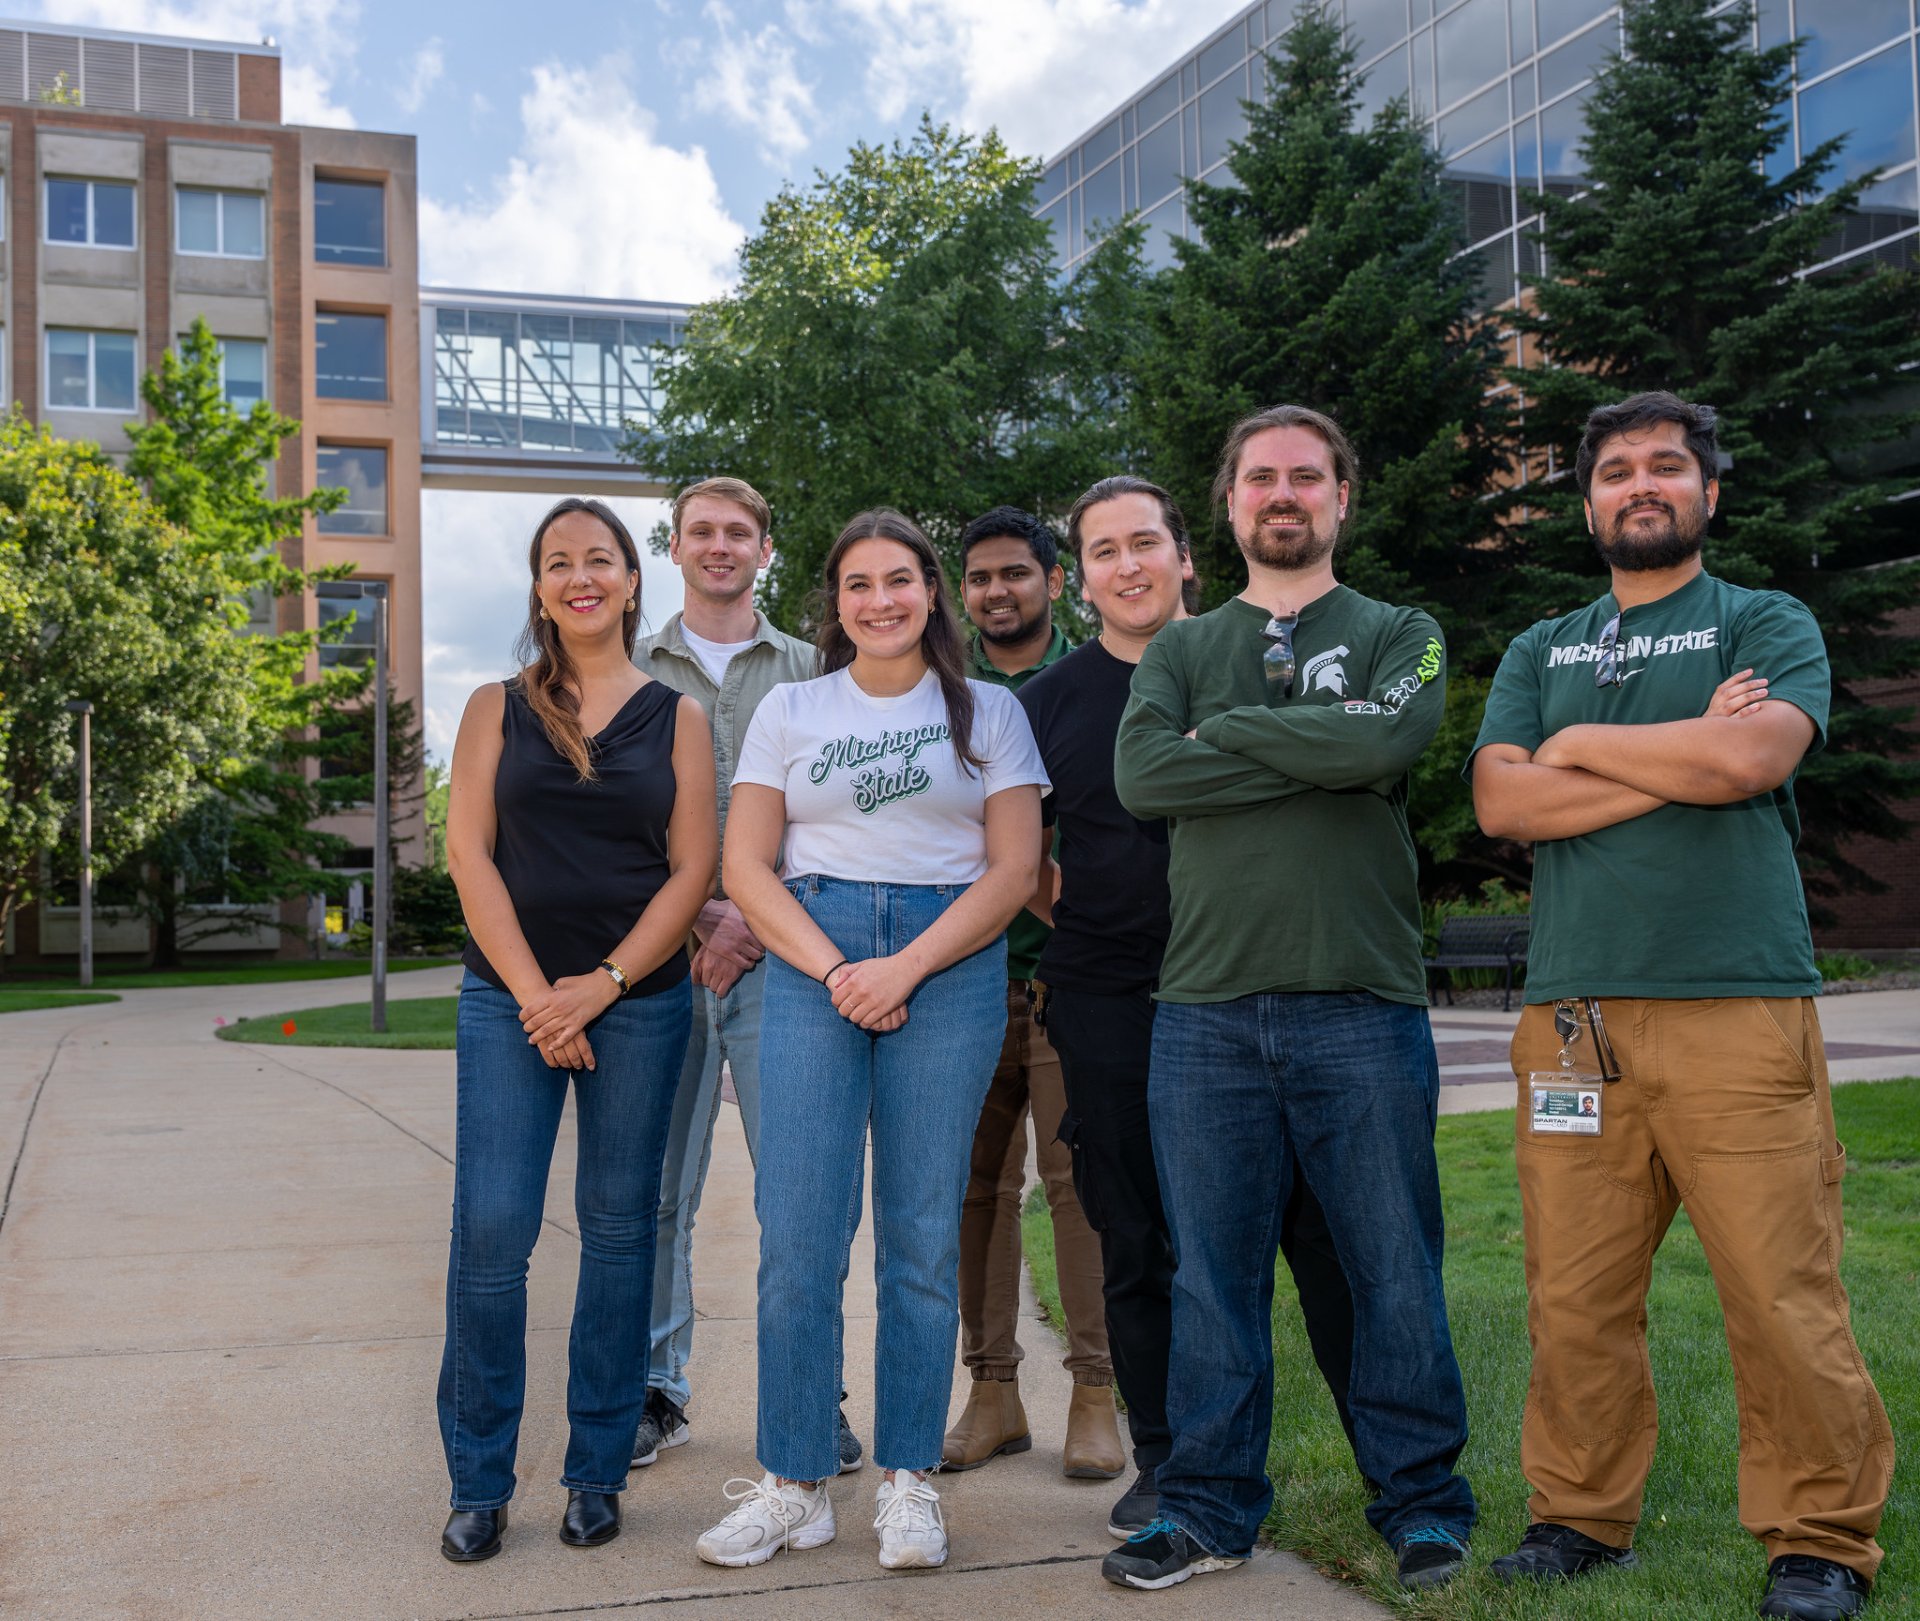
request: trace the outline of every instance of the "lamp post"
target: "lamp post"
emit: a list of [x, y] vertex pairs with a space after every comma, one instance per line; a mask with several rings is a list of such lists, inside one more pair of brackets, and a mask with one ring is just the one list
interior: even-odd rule
[[391, 910], [390, 800], [389, 783], [388, 730], [389, 617], [387, 585], [383, 582], [357, 580], [316, 584], [317, 597], [352, 601], [361, 606], [370, 598], [373, 604], [374, 696], [373, 788], [374, 810], [374, 892], [371, 921], [372, 939], [371, 1031], [386, 1032], [387, 947]]
[[94, 935], [91, 821], [91, 745], [90, 734], [91, 702], [74, 699], [67, 704], [67, 711], [79, 718], [79, 787], [78, 820], [80, 867], [80, 907], [79, 984], [83, 989], [93, 984]]

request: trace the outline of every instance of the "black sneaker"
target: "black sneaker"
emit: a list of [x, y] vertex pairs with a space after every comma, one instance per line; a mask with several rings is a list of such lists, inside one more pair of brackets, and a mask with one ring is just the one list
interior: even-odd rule
[[1100, 1573], [1112, 1583], [1150, 1590], [1164, 1589], [1179, 1584], [1194, 1575], [1233, 1568], [1244, 1562], [1241, 1558], [1209, 1554], [1169, 1520], [1155, 1519], [1106, 1556]]
[[661, 1389], [649, 1387], [635, 1438], [631, 1462], [635, 1468], [653, 1464], [662, 1450], [682, 1445], [690, 1439], [690, 1430], [683, 1409]]
[[1126, 1491], [1115, 1503], [1110, 1513], [1108, 1528], [1110, 1534], [1117, 1539], [1126, 1540], [1152, 1523], [1158, 1516], [1158, 1498], [1155, 1470], [1143, 1468]]
[[1783, 1555], [1770, 1562], [1766, 1588], [1757, 1610], [1761, 1617], [1791, 1617], [1801, 1621], [1832, 1621], [1861, 1614], [1872, 1586], [1869, 1580], [1847, 1566], [1812, 1555]]
[[838, 1438], [839, 1474], [857, 1473], [863, 1466], [864, 1458], [862, 1443], [849, 1424], [842, 1405], [838, 1412]]
[[1634, 1568], [1638, 1561], [1631, 1548], [1617, 1549], [1562, 1524], [1539, 1522], [1531, 1524], [1514, 1552], [1491, 1562], [1492, 1575], [1504, 1582], [1570, 1579], [1600, 1568]]
[[1453, 1532], [1438, 1526], [1427, 1526], [1416, 1530], [1401, 1538], [1395, 1545], [1398, 1579], [1401, 1586], [1410, 1589], [1422, 1589], [1442, 1585], [1462, 1572], [1467, 1562], [1468, 1552], [1465, 1542]]

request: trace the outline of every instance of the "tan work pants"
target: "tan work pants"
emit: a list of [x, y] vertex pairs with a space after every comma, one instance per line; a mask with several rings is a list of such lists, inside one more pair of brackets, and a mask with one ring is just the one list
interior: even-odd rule
[[1067, 1107], [1059, 1062], [1043, 1031], [1033, 1025], [1026, 981], [1009, 981], [1007, 1033], [975, 1135], [961, 1221], [959, 1286], [963, 1360], [977, 1379], [1012, 1379], [1023, 1354], [1017, 1335], [1021, 1264], [1021, 1208], [1027, 1152], [1026, 1120], [1031, 1111], [1038, 1140], [1037, 1162], [1051, 1208], [1060, 1294], [1069, 1347], [1063, 1362], [1078, 1384], [1112, 1384], [1099, 1241], [1087, 1223], [1074, 1187], [1070, 1149], [1056, 1138]]
[[1532, 1368], [1520, 1452], [1533, 1520], [1568, 1525], [1615, 1548], [1631, 1544], [1658, 1430], [1646, 1339], [1646, 1301], [1654, 1252], [1683, 1204], [1700, 1239], [1720, 1296], [1735, 1376], [1740, 1438], [1740, 1523], [1775, 1556], [1811, 1553], [1873, 1577], [1883, 1554], [1874, 1540], [1890, 1485], [1894, 1448], [1886, 1414], [1852, 1335], [1841, 1276], [1843, 1148], [1836, 1139], [1823, 1042], [1811, 999], [1603, 999], [1600, 1008], [1623, 1078], [1604, 1087], [1599, 1137], [1536, 1135], [1529, 1129], [1527, 1072], [1558, 1068], [1551, 1004], [1526, 1007], [1511, 1049], [1520, 1089], [1516, 1158], [1523, 1201]]

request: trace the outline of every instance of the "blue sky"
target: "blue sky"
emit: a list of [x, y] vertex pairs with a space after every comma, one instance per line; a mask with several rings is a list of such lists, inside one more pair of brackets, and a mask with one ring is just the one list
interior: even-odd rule
[[[280, 44], [286, 119], [417, 133], [423, 279], [441, 285], [688, 300], [715, 295], [731, 282], [739, 244], [783, 181], [836, 167], [853, 140], [883, 141], [911, 129], [923, 108], [975, 130], [995, 125], [1017, 150], [1048, 157], [1242, 7], [1244, 0], [582, 0], [462, 0], [14, 0], [13, 15], [147, 32]], [[428, 494], [423, 513], [427, 746], [445, 758], [467, 692], [503, 672], [524, 599], [524, 537], [545, 503], [538, 498]], [[663, 563], [646, 571], [647, 616], [657, 625], [679, 605], [679, 576]], [[657, 503], [626, 503], [637, 533], [652, 527]]]

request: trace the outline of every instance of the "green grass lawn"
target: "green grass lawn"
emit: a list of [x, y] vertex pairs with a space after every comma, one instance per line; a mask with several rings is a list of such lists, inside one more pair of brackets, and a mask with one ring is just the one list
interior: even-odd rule
[[[124, 990], [205, 987], [370, 977], [371, 965], [364, 961], [292, 961], [189, 968], [175, 971], [134, 971], [95, 973], [94, 988]], [[15, 970], [8, 976], [7, 989], [41, 991], [78, 989], [77, 980], [71, 976], [41, 976], [31, 970]], [[457, 958], [389, 960], [389, 972], [393, 974], [452, 965]]]
[[[1517, 1465], [1520, 1419], [1528, 1372], [1520, 1203], [1514, 1174], [1511, 1112], [1442, 1118], [1437, 1140], [1447, 1218], [1446, 1286], [1473, 1436], [1462, 1462], [1481, 1504], [1472, 1571], [1449, 1588], [1417, 1599], [1396, 1587], [1390, 1553], [1366, 1525], [1361, 1484], [1308, 1348], [1290, 1278], [1280, 1266], [1274, 1313], [1276, 1380], [1269, 1469], [1278, 1493], [1266, 1532], [1329, 1573], [1354, 1582], [1402, 1615], [1456, 1621], [1555, 1618], [1583, 1621], [1750, 1617], [1764, 1577], [1764, 1555], [1736, 1521], [1736, 1412], [1723, 1324], [1701, 1246], [1682, 1213], [1658, 1255], [1650, 1301], [1650, 1352], [1660, 1399], [1661, 1436], [1637, 1543], [1641, 1567], [1551, 1589], [1508, 1591], [1485, 1573], [1485, 1562], [1513, 1548], [1526, 1524], [1526, 1488]], [[1913, 1480], [1920, 1443], [1920, 1078], [1835, 1088], [1839, 1135], [1848, 1148], [1846, 1277], [1857, 1337], [1893, 1422], [1901, 1464], [1879, 1541], [1890, 1550], [1867, 1614], [1872, 1618], [1920, 1614], [1920, 1523]], [[1058, 1322], [1050, 1230], [1042, 1205], [1027, 1208], [1025, 1235], [1038, 1293]], [[1216, 1576], [1222, 1605], [1231, 1610], [1231, 1576]]]
[[116, 995], [91, 992], [73, 992], [18, 989], [0, 989], [0, 1014], [64, 1007], [117, 1002], [121, 999]]
[[[216, 1030], [220, 1039], [257, 1044], [332, 1047], [368, 1047], [451, 1050], [454, 1046], [456, 996], [390, 1000], [387, 1005], [387, 1032], [376, 1036], [370, 1029], [371, 1003], [363, 1002], [307, 1009], [240, 1020]], [[284, 1031], [288, 1021], [296, 1027], [291, 1035]]]

